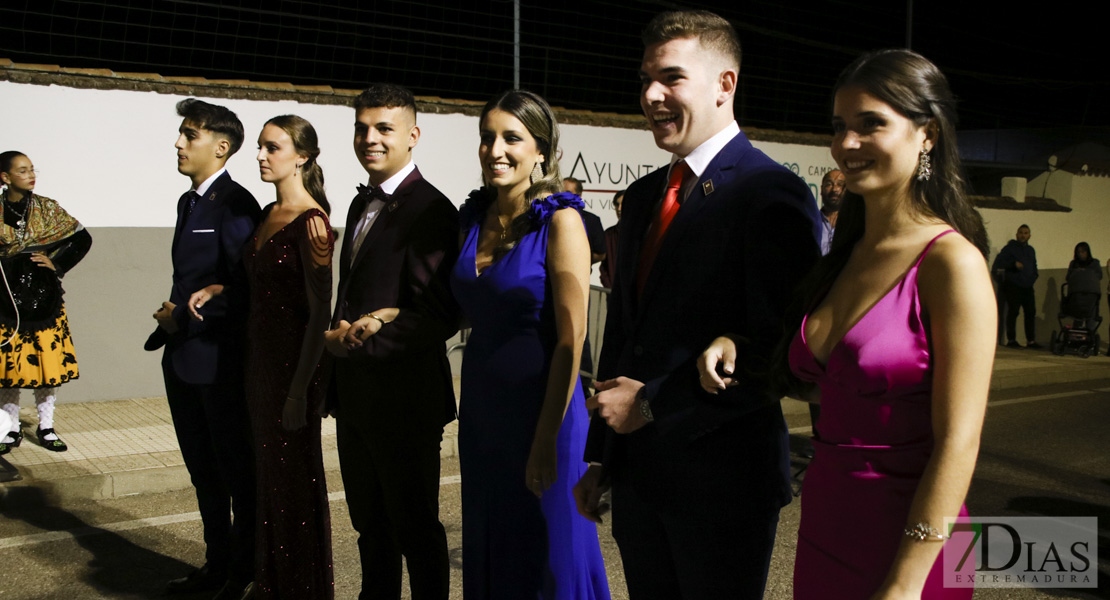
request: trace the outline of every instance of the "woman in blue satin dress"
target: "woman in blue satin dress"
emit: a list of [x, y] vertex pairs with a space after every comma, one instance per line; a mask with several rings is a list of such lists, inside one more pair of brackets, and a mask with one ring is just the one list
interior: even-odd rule
[[578, 514], [571, 490], [587, 467], [582, 460], [588, 422], [578, 371], [586, 320], [590, 260], [589, 247], [580, 213], [584, 202], [574, 194], [564, 193], [557, 161], [558, 128], [552, 111], [543, 99], [529, 92], [511, 90], [488, 102], [481, 115], [479, 156], [485, 186], [471, 194], [461, 212], [464, 241], [451, 281], [454, 293], [472, 327], [463, 361], [459, 435], [463, 506], [463, 583], [465, 599], [609, 599], [609, 591], [595, 525]]

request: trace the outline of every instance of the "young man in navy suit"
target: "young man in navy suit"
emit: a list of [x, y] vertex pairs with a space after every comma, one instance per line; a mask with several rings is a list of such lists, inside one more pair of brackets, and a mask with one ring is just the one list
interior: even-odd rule
[[[168, 299], [153, 315], [158, 325], [144, 346], [148, 351], [165, 347], [162, 363], [167, 397], [184, 461], [196, 491], [206, 546], [206, 565], [167, 584], [167, 594], [219, 590], [217, 599], [249, 597], [254, 565], [255, 480], [251, 435], [243, 387], [243, 336], [246, 320], [245, 278], [240, 253], [259, 221], [261, 211], [254, 197], [228, 175], [224, 164], [240, 148], [244, 137], [242, 124], [232, 110], [195, 99], [185, 99], [176, 106], [182, 119], [176, 144], [178, 171], [191, 180], [191, 189], [177, 202], [178, 217], [172, 245], [173, 285]], [[205, 304], [205, 321], [191, 320], [186, 304], [192, 293], [213, 283], [224, 284], [229, 292]]]
[[[781, 410], [764, 377], [772, 351], [782, 334], [781, 318], [794, 286], [818, 257], [816, 204], [803, 181], [752, 146], [733, 119], [733, 106], [740, 63], [740, 45], [732, 25], [711, 12], [691, 11], [660, 14], [645, 28], [641, 104], [658, 147], [672, 153], [671, 164], [631, 184], [624, 199], [616, 274], [609, 305], [596, 394], [586, 404], [596, 410], [585, 457], [592, 463], [575, 490], [581, 514], [597, 520], [598, 497], [612, 483], [613, 534], [619, 545], [631, 598], [762, 598], [780, 508], [789, 501], [787, 433]], [[743, 340], [736, 386], [711, 396], [700, 388], [695, 361], [714, 338], [728, 331]]]
[[402, 555], [407, 563], [412, 599], [446, 600], [449, 593], [449, 569], [446, 533], [439, 519], [440, 442], [444, 425], [455, 418], [455, 399], [444, 342], [457, 331], [458, 310], [448, 288], [448, 277], [458, 255], [458, 214], [453, 204], [424, 178], [411, 159], [419, 138], [415, 101], [411, 91], [393, 84], [374, 84], [355, 99], [354, 148], [357, 158], [370, 177], [349, 208], [340, 257], [340, 277], [332, 329], [326, 335], [329, 351], [336, 356], [332, 386], [336, 399], [337, 443], [346, 497], [353, 526], [359, 533], [362, 580], [361, 599], [400, 598]]

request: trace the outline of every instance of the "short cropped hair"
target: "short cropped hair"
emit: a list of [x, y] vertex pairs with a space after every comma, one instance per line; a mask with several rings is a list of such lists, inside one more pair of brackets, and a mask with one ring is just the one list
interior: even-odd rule
[[583, 189], [583, 182], [576, 178], [572, 177], [568, 177], [563, 179], [564, 182], [570, 182], [573, 188], [575, 194], [581, 196]]
[[703, 46], [718, 53], [724, 58], [734, 63], [732, 66], [739, 70], [741, 64], [742, 52], [738, 35], [732, 25], [725, 19], [713, 13], [701, 10], [672, 11], [659, 14], [646, 26], [641, 35], [645, 47], [669, 41], [674, 39], [696, 37]]
[[194, 98], [189, 98], [179, 102], [176, 106], [177, 113], [182, 118], [195, 124], [201, 128], [225, 137], [230, 144], [228, 157], [234, 155], [242, 145], [244, 138], [244, 127], [235, 113], [225, 107], [208, 103]]
[[408, 89], [399, 85], [388, 83], [374, 83], [369, 86], [355, 98], [354, 105], [355, 110], [384, 107], [391, 108], [402, 107], [408, 109], [412, 116], [415, 124], [417, 114], [414, 94]]

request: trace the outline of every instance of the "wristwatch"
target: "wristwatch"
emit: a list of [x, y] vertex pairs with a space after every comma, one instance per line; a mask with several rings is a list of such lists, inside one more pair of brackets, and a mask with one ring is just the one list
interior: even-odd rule
[[648, 422], [653, 422], [654, 418], [649, 401], [646, 397], [646, 388], [642, 387], [637, 394], [639, 402], [639, 411], [642, 417]]

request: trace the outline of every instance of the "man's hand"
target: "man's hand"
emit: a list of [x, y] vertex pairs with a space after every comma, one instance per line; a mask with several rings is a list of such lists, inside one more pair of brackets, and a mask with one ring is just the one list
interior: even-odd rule
[[596, 382], [594, 387], [599, 392], [586, 400], [586, 405], [589, 410], [597, 409], [601, 417], [618, 433], [626, 434], [637, 430], [648, 423], [640, 413], [637, 395], [644, 384], [638, 381], [623, 377], [619, 377], [611, 380]]
[[344, 340], [350, 328], [350, 322], [341, 319], [335, 328], [325, 332], [325, 345], [328, 352], [337, 357], [344, 357], [348, 356], [348, 350]]
[[[736, 343], [729, 337], [722, 336], [715, 339], [699, 357], [697, 365], [699, 373], [699, 383], [706, 392], [715, 395], [720, 391], [740, 383], [733, 376], [737, 355]], [[717, 374], [719, 368], [724, 376]]]
[[1019, 270], [1023, 270], [1024, 266], [1022, 262], [1018, 261], [1015, 262], [1015, 267]]
[[160, 327], [168, 333], [173, 334], [178, 332], [179, 328], [176, 322], [173, 318], [173, 312], [176, 306], [174, 303], [167, 301], [162, 303], [161, 308], [154, 313], [153, 317], [157, 322]]
[[579, 514], [585, 518], [596, 523], [602, 523], [601, 515], [605, 511], [599, 510], [599, 501], [601, 497], [610, 487], [608, 483], [602, 480], [602, 467], [592, 464], [573, 489], [573, 494]]

